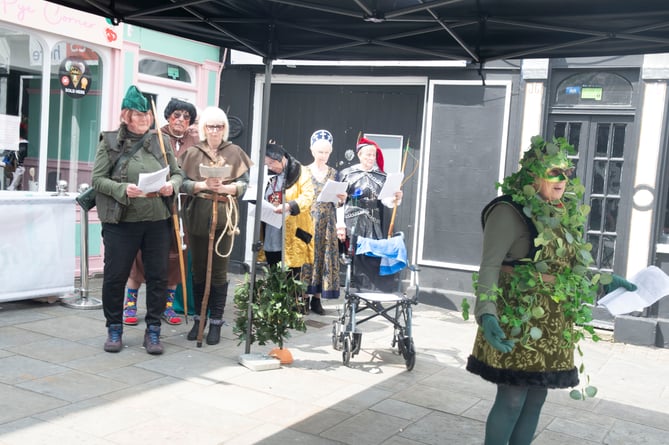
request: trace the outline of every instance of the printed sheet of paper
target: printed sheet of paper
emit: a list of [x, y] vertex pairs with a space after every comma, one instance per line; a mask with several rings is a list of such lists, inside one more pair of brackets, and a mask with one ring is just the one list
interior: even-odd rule
[[325, 185], [323, 189], [319, 195], [317, 199], [318, 202], [327, 202], [338, 203], [339, 199], [337, 196], [339, 194], [346, 194], [347, 184], [346, 182], [340, 182], [328, 180]]
[[169, 167], [166, 167], [158, 171], [151, 173], [140, 173], [138, 182], [137, 186], [141, 189], [143, 193], [150, 193], [159, 191], [162, 186], [166, 184], [166, 180], [169, 169]]
[[381, 200], [390, 197], [394, 197], [395, 193], [401, 190], [402, 181], [405, 175], [401, 172], [396, 172], [394, 173], [388, 173], [383, 187], [379, 194], [378, 199]]
[[[249, 171], [249, 182], [245, 193], [242, 198], [242, 200], [247, 201], [255, 201], [257, 198], [257, 194], [258, 174], [259, 170], [257, 165], [252, 165]], [[263, 190], [265, 190], [270, 179], [267, 173], [267, 167], [263, 165], [264, 179], [264, 183]]]
[[[274, 212], [275, 206], [267, 201], [262, 200], [261, 213], [261, 221], [262, 221], [272, 226], [278, 228], [282, 228], [283, 218], [282, 214]], [[255, 219], [255, 214], [256, 206], [252, 203], [249, 207], [249, 212], [251, 217]]]
[[641, 310], [651, 305], [665, 296], [669, 294], [669, 277], [662, 270], [655, 266], [649, 266], [636, 274], [629, 280], [639, 288], [635, 291], [628, 291], [623, 288], [619, 288], [601, 298], [598, 302], [598, 306], [606, 307], [612, 315], [619, 315]]

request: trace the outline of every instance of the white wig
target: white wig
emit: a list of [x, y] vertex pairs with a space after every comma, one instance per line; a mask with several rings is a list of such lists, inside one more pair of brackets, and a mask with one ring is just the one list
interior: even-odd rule
[[224, 124], [223, 133], [223, 141], [227, 141], [229, 134], [229, 122], [227, 116], [223, 110], [217, 107], [212, 106], [208, 107], [199, 115], [198, 126], [200, 141], [206, 141], [206, 125]]

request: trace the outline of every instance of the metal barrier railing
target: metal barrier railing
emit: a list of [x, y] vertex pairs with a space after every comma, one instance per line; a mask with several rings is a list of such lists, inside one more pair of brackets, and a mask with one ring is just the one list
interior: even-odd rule
[[[88, 261], [89, 257], [88, 248], [88, 211], [80, 207], [81, 220], [80, 223], [80, 287], [75, 295], [71, 297], [61, 299], [61, 303], [68, 307], [78, 309], [100, 309], [102, 306], [102, 302], [100, 299], [89, 297], [89, 282]], [[79, 187], [78, 191], [80, 194], [84, 192], [89, 188], [88, 184], [82, 183]]]

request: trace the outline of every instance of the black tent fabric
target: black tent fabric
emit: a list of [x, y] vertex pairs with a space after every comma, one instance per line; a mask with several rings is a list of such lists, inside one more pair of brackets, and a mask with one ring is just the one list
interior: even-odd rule
[[601, 56], [669, 52], [669, 1], [663, 0], [329, 0], [49, 0], [54, 3], [107, 17], [114, 23], [124, 22], [213, 44], [217, 46], [245, 51], [270, 59], [355, 60], [465, 60], [475, 63], [514, 58]]

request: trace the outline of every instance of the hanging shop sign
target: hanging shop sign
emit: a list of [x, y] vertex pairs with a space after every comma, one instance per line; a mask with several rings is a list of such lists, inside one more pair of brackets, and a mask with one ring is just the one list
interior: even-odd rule
[[61, 88], [69, 97], [76, 98], [84, 97], [88, 92], [91, 86], [91, 77], [86, 64], [84, 60], [79, 58], [66, 58], [61, 64], [59, 70], [59, 76]]

